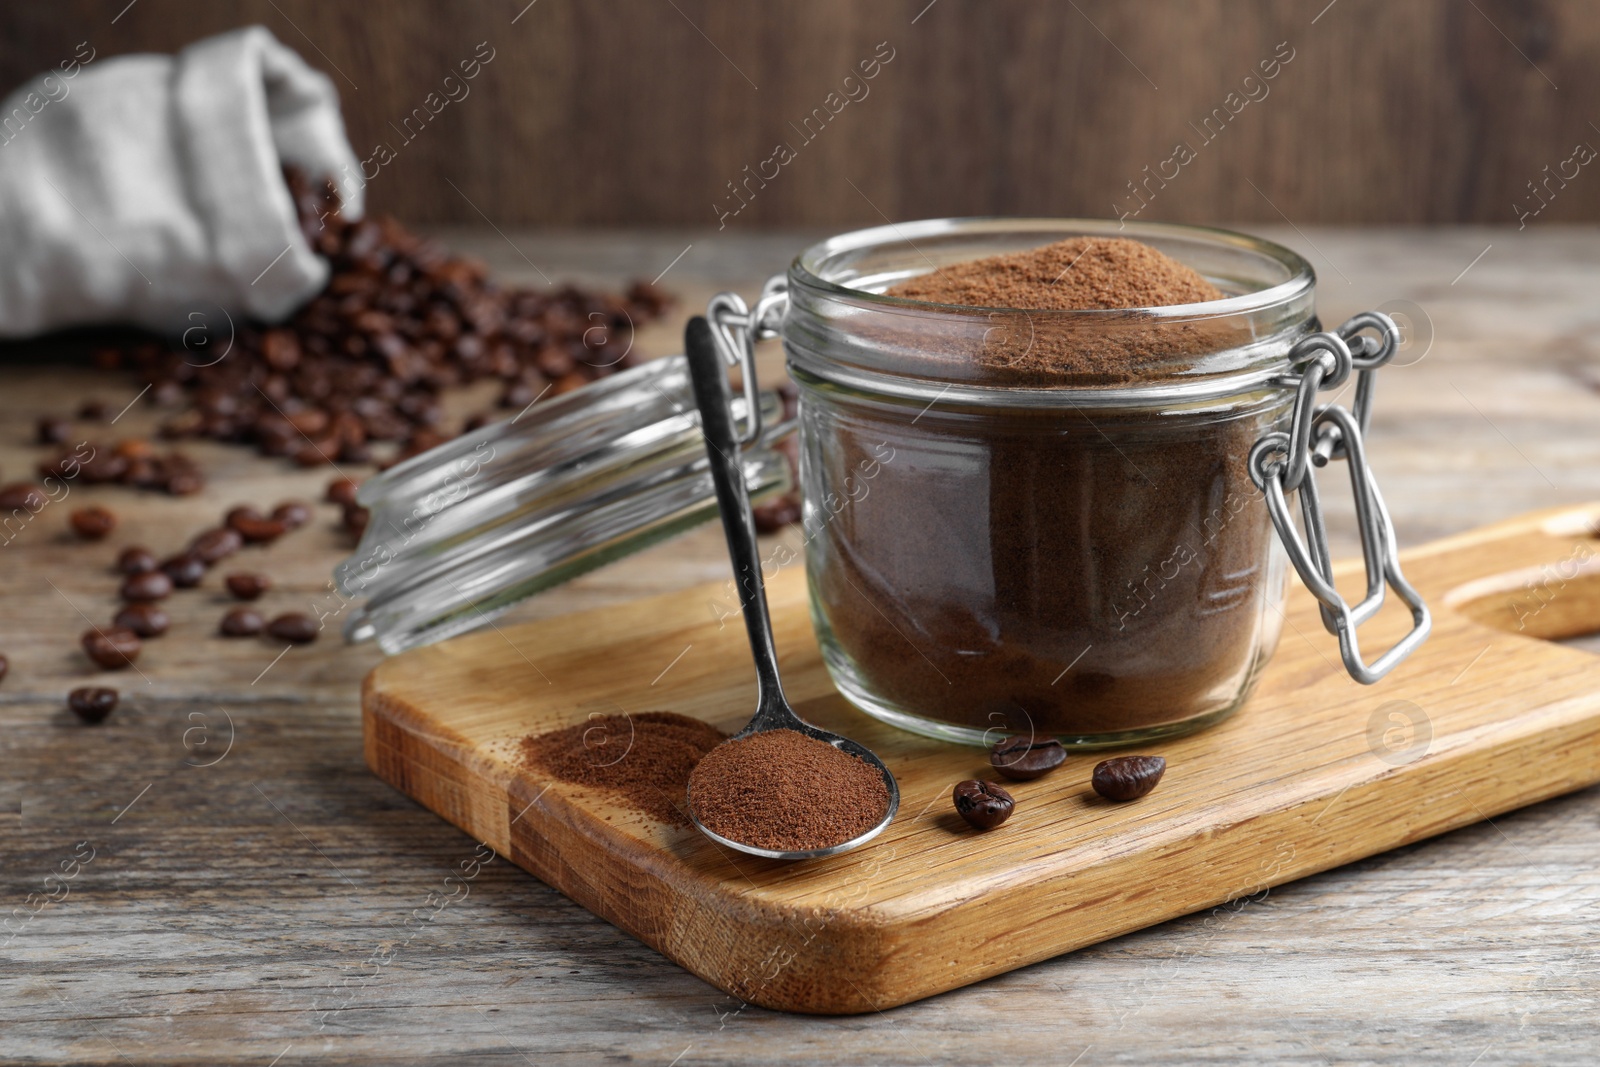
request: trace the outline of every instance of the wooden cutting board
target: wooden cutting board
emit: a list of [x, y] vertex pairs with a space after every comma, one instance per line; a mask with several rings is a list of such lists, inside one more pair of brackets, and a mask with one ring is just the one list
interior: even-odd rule
[[[1076, 755], [1046, 779], [1010, 785], [1019, 807], [1004, 828], [983, 835], [966, 829], [949, 805], [954, 782], [988, 773], [984, 753], [899, 732], [857, 712], [831, 689], [809, 624], [804, 576], [796, 563], [768, 586], [787, 692], [803, 716], [873, 747], [899, 779], [904, 800], [895, 823], [870, 846], [829, 859], [787, 865], [727, 851], [693, 831], [666, 826], [622, 808], [606, 795], [543, 779], [516, 766], [516, 743], [521, 736], [583, 721], [593, 712], [668, 710], [699, 716], [731, 732], [752, 713], [755, 678], [730, 591], [715, 585], [578, 615], [477, 633], [387, 659], [365, 681], [363, 700], [366, 761], [376, 774], [562, 892], [724, 991], [762, 1006], [802, 1012], [850, 1014], [892, 1007], [1443, 832], [1600, 781], [1600, 657], [1549, 642], [1600, 630], [1600, 504], [1527, 516], [1407, 552], [1404, 570], [1435, 610], [1435, 632], [1418, 654], [1374, 688], [1348, 681], [1308, 594], [1295, 585], [1280, 646], [1252, 700], [1228, 721], [1198, 734], [1140, 748], [1167, 757], [1168, 774], [1153, 795], [1124, 806], [1101, 801], [1087, 786], [1095, 754]], [[1399, 633], [1406, 620], [1388, 608], [1362, 632], [1367, 649]]]

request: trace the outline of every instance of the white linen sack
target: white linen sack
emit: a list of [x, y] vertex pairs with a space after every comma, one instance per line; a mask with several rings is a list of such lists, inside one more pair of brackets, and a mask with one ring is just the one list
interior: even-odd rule
[[304, 241], [281, 167], [292, 162], [315, 178], [333, 178], [351, 218], [363, 210], [358, 164], [347, 140], [333, 84], [258, 25], [200, 40], [173, 56], [143, 54], [96, 60], [90, 46], [14, 91], [0, 106], [0, 337], [20, 337], [67, 326], [125, 322], [164, 332], [180, 332], [191, 313], [227, 309], [228, 314], [278, 322], [324, 287], [329, 267]]

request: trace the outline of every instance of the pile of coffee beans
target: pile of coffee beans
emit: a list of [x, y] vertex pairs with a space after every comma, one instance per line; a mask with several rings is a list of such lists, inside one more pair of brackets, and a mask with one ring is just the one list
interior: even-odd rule
[[[1065, 763], [1068, 754], [1059, 740], [1050, 736], [1017, 735], [1001, 739], [990, 749], [990, 763], [999, 774], [1014, 781], [1027, 781], [1042, 777]], [[1166, 766], [1164, 757], [1136, 755], [1111, 758], [1100, 762], [1093, 769], [1091, 783], [1093, 790], [1103, 798], [1115, 801], [1135, 800], [1150, 793], [1160, 781]], [[953, 789], [952, 800], [957, 814], [976, 830], [991, 830], [1003, 824], [1015, 810], [1016, 800], [1009, 791], [995, 783], [978, 779], [970, 779], [958, 783]]]
[[[178, 496], [199, 492], [205, 485], [204, 479], [196, 462], [180, 451], [160, 452], [148, 441], [138, 437], [112, 442], [83, 441], [73, 447], [39, 463], [37, 471], [39, 477], [89, 485], [118, 484], [140, 489], [155, 490]], [[20, 484], [7, 487], [7, 493], [33, 489], [44, 495], [40, 487]], [[7, 504], [0, 502], [0, 509], [10, 509]]]
[[[425, 450], [447, 438], [439, 394], [454, 385], [486, 379], [502, 382], [500, 406], [520, 409], [542, 395], [559, 395], [639, 362], [632, 340], [636, 328], [663, 315], [671, 300], [662, 289], [641, 281], [619, 296], [565, 287], [550, 291], [501, 289], [488, 280], [483, 264], [440, 252], [389, 217], [346, 221], [330, 184], [317, 185], [292, 168], [284, 173], [308, 244], [332, 265], [329, 285], [286, 323], [278, 326], [242, 324], [230, 338], [224, 323], [195, 326], [182, 349], [155, 343], [96, 352], [99, 366], [131, 368], [153, 384], [152, 397], [159, 405], [193, 401], [192, 408], [166, 419], [162, 436], [250, 443], [265, 455], [286, 456], [303, 465], [373, 461], [375, 443], [394, 442], [398, 458]], [[40, 426], [41, 437], [60, 428]]]

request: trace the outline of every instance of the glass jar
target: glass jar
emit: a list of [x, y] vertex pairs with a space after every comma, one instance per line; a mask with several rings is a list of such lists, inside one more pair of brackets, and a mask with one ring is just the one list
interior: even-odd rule
[[[840, 692], [868, 714], [917, 732], [975, 744], [1005, 733], [1053, 734], [1076, 746], [1112, 745], [1175, 734], [1217, 721], [1241, 705], [1278, 640], [1288, 561], [1316, 598], [1352, 677], [1374, 683], [1426, 638], [1430, 615], [1398, 569], [1393, 528], [1362, 452], [1376, 373], [1399, 345], [1393, 321], [1369, 312], [1325, 333], [1314, 315], [1314, 272], [1295, 252], [1255, 238], [1199, 227], [1072, 220], [945, 219], [882, 227], [834, 237], [803, 252], [751, 310], [733, 293], [714, 298], [707, 314], [727, 362], [742, 368], [743, 396], [735, 402], [747, 484], [754, 495], [788, 488], [776, 399], [758, 391], [752, 349], [761, 337], [781, 337], [799, 397], [799, 453], [810, 604], [823, 658]], [[682, 356], [647, 364], [559, 398], [534, 420], [496, 424], [410, 460], [361, 487], [360, 500], [374, 511], [361, 547], [336, 575], [343, 591], [368, 596], [345, 630], [395, 651], [475, 627], [523, 597], [715, 515], [715, 505]], [[1136, 238], [1194, 269], [1227, 295], [1209, 303], [1123, 310], [1039, 311], [932, 304], [884, 295], [894, 284], [944, 265], [1023, 250], [1076, 236]], [[1312, 467], [1347, 459], [1368, 581], [1364, 599], [1351, 605], [1334, 588]], [[1412, 631], [1370, 663], [1362, 657], [1356, 632], [1393, 591], [1412, 612]], [[1353, 413], [1316, 399], [1357, 375]], [[1288, 509], [1297, 495], [1304, 534]]]
[[932, 305], [875, 292], [938, 266], [1026, 249], [1074, 236], [1120, 236], [1116, 224], [977, 222], [887, 228], [835, 238], [805, 252], [791, 268], [783, 336], [791, 376], [800, 387], [801, 466], [811, 607], [824, 661], [841, 693], [868, 713], [906, 729], [974, 743], [999, 731], [1053, 734], [1074, 745], [1111, 745], [1176, 733], [1219, 720], [1241, 704], [1278, 639], [1287, 567], [1247, 457], [1262, 434], [1288, 428], [1293, 394], [1271, 384], [1296, 342], [1316, 331], [1312, 270], [1297, 254], [1264, 242], [1191, 228], [1142, 226], [1132, 235], [1200, 271], [1231, 296], [1208, 304], [1128, 311], [1023, 311]]

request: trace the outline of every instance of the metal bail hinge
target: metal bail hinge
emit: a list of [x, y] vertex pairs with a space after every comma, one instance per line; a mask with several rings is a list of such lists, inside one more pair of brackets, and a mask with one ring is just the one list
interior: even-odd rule
[[740, 448], [748, 448], [761, 439], [764, 430], [753, 350], [757, 342], [778, 336], [788, 303], [787, 276], [779, 274], [768, 278], [753, 312], [738, 293], [728, 292], [717, 293], [708, 303], [706, 314], [716, 346], [726, 364], [740, 369], [746, 414], [738, 433]]
[[[1422, 599], [1401, 573], [1394, 527], [1364, 452], [1364, 433], [1370, 422], [1375, 372], [1395, 356], [1400, 331], [1387, 315], [1369, 311], [1351, 318], [1336, 331], [1313, 334], [1301, 340], [1290, 354], [1296, 372], [1282, 381], [1297, 388], [1290, 431], [1264, 434], [1247, 457], [1250, 477], [1264, 493], [1272, 522], [1295, 569], [1319, 603], [1325, 628], [1338, 637], [1343, 662], [1351, 677], [1365, 685], [1378, 681], [1422, 644], [1431, 629], [1431, 616]], [[1309, 468], [1347, 459], [1367, 580], [1366, 596], [1352, 608], [1336, 590], [1315, 474]], [[1390, 588], [1412, 612], [1412, 630], [1369, 665], [1361, 656], [1356, 629], [1380, 609]], [[1335, 404], [1315, 405], [1318, 390], [1341, 387], [1353, 371], [1359, 373], [1353, 412]], [[1287, 501], [1287, 493], [1298, 491], [1306, 536], [1295, 526]]]

